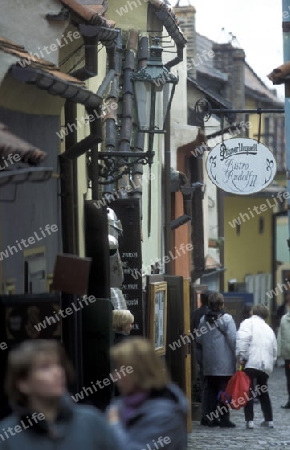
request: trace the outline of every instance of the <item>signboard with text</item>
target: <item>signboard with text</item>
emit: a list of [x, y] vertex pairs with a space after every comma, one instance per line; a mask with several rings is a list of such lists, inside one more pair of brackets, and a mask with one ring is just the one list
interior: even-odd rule
[[276, 162], [272, 153], [265, 145], [253, 139], [239, 138], [234, 138], [223, 141], [211, 150], [207, 159], [206, 166], [209, 177], [214, 184], [223, 190], [227, 192], [239, 195], [249, 195], [259, 191], [265, 188], [273, 181], [277, 169]]
[[124, 278], [122, 289], [128, 308], [134, 316], [134, 322], [131, 334], [136, 335], [144, 335], [144, 319], [142, 293], [142, 267], [141, 244], [141, 234], [140, 219], [139, 200], [135, 198], [129, 199], [118, 199], [114, 201], [109, 205], [115, 212], [122, 224], [123, 234], [119, 239], [119, 251], [122, 263]]

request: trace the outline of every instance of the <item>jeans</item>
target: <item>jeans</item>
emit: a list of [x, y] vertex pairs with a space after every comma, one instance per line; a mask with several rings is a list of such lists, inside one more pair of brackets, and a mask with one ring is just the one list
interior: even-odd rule
[[[264, 372], [256, 369], [250, 368], [246, 368], [245, 372], [249, 377], [251, 381], [250, 394], [249, 396], [250, 398], [244, 409], [245, 419], [247, 421], [253, 421], [254, 417], [254, 403], [253, 401], [254, 397], [258, 398], [260, 402], [263, 415], [265, 421], [273, 421], [273, 416], [272, 407], [268, 391], [268, 384], [267, 386], [268, 379], [268, 375]], [[265, 386], [267, 389], [264, 393], [261, 389], [265, 390]], [[253, 385], [256, 378], [256, 386]]]

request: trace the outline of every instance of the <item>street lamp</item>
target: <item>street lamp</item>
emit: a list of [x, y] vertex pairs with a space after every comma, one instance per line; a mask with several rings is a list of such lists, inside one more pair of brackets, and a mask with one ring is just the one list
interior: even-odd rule
[[168, 115], [175, 90], [175, 87], [178, 82], [178, 78], [166, 69], [162, 62], [162, 53], [163, 49], [159, 44], [160, 38], [155, 38], [155, 44], [150, 47], [150, 54], [146, 66], [137, 72], [133, 74], [131, 79], [133, 83], [134, 93], [137, 109], [139, 131], [153, 134], [158, 133], [164, 133], [166, 119]]
[[165, 132], [165, 124], [171, 105], [176, 85], [178, 82], [178, 77], [169, 72], [162, 62], [162, 48], [159, 44], [160, 39], [155, 37], [155, 44], [149, 48], [149, 57], [147, 61], [147, 65], [138, 71], [132, 74], [131, 80], [133, 84], [138, 123], [138, 131], [149, 134], [147, 152], [133, 152], [114, 151], [98, 152], [98, 159], [103, 161], [104, 165], [102, 168], [102, 178], [106, 178], [106, 181], [99, 181], [100, 184], [110, 184], [119, 179], [124, 175], [130, 173], [131, 169], [135, 164], [152, 165], [154, 156], [153, 146], [154, 134]]

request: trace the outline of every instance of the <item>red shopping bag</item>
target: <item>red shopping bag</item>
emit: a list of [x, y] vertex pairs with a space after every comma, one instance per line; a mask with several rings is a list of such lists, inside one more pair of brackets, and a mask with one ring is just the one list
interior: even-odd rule
[[219, 400], [223, 403], [229, 405], [233, 409], [237, 410], [246, 405], [250, 399], [250, 388], [251, 380], [244, 371], [240, 370], [235, 373], [228, 382], [225, 391], [220, 393]]

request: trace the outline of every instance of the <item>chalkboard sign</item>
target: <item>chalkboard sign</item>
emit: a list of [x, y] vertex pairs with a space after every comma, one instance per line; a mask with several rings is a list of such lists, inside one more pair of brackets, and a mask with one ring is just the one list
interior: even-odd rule
[[134, 316], [134, 321], [132, 335], [144, 335], [145, 332], [144, 321], [142, 291], [142, 267], [141, 244], [141, 234], [139, 205], [139, 200], [135, 198], [129, 199], [118, 199], [110, 203], [109, 207], [113, 209], [122, 224], [123, 234], [119, 239], [119, 249], [124, 275], [122, 290], [128, 308]]

